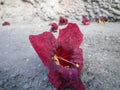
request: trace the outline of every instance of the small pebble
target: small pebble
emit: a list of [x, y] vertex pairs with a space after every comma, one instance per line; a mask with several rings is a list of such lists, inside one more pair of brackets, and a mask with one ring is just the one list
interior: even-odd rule
[[27, 57], [26, 61], [28, 62], [29, 60]]
[[30, 85], [26, 83], [23, 87], [25, 90], [29, 88], [30, 86]]

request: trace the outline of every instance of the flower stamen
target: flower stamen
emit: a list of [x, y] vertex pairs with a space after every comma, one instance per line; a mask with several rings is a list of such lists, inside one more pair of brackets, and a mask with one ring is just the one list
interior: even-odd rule
[[[80, 64], [76, 64], [65, 59], [61, 57], [60, 57], [55, 54], [53, 58], [54, 59], [56, 64], [59, 65], [60, 65], [59, 59], [60, 60], [61, 60], [68, 63], [73, 65], [77, 67], [78, 69], [79, 65]], [[70, 66], [65, 66], [68, 68]]]
[[58, 56], [56, 55], [55, 54], [53, 58], [55, 62], [57, 65], [60, 65], [60, 63], [58, 59]]

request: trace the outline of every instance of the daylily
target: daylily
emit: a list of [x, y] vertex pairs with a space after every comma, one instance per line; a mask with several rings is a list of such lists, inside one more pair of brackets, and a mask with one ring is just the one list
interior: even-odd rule
[[48, 67], [49, 71], [48, 76], [49, 80], [58, 90], [62, 90], [69, 86], [73, 86], [75, 89], [76, 90], [84, 90], [85, 88], [80, 79], [79, 76], [83, 66], [83, 58], [82, 49], [80, 48], [79, 47], [82, 42], [83, 38], [83, 35], [79, 29], [77, 25], [78, 24], [72, 23], [68, 23], [68, 25], [66, 28], [62, 29], [59, 31], [59, 35], [57, 39], [54, 36], [51, 32], [45, 32], [41, 34], [37, 35], [30, 35], [29, 39], [30, 39], [32, 45], [40, 58], [45, 66]]

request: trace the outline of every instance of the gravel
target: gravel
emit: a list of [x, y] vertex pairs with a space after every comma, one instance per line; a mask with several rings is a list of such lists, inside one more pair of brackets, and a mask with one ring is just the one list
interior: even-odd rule
[[[9, 26], [0, 26], [0, 90], [56, 90], [52, 84], [48, 81], [47, 75], [48, 71], [46, 67], [45, 68], [34, 50], [31, 45], [28, 38], [30, 34], [36, 34], [41, 33], [45, 31], [49, 31], [50, 27], [48, 25], [49, 22], [41, 22], [41, 24], [14, 24], [14, 23]], [[120, 31], [119, 29], [120, 23], [108, 23], [104, 24], [92, 23], [91, 25], [87, 26], [82, 25], [77, 22], [79, 24], [80, 28], [84, 35], [84, 40], [81, 46], [79, 46], [83, 49], [84, 61], [84, 66], [80, 76], [82, 80], [85, 85], [87, 90], [120, 90]], [[74, 90], [69, 88], [65, 90]]]

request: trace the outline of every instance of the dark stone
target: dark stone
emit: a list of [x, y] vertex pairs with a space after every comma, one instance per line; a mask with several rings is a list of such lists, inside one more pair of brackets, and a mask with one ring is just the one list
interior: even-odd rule
[[4, 5], [4, 2], [1, 2], [0, 4], [3, 5]]

